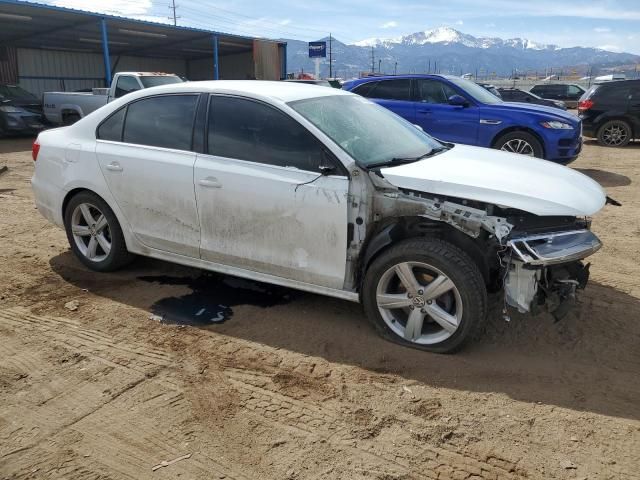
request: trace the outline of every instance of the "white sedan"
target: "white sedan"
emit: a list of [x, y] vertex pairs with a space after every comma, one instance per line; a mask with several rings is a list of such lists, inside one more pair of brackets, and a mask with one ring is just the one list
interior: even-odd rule
[[523, 312], [537, 310], [547, 302], [557, 318], [565, 314], [577, 288], [584, 288], [589, 273], [580, 260], [596, 251], [601, 243], [591, 231], [589, 217], [602, 208], [606, 199], [600, 185], [576, 171], [544, 161], [487, 149], [442, 143], [385, 109], [352, 93], [287, 82], [219, 81], [168, 85], [131, 93], [103, 107], [73, 125], [41, 133], [34, 145], [35, 172], [32, 181], [37, 207], [46, 218], [65, 229], [73, 252], [86, 267], [103, 273], [125, 266], [136, 254], [364, 303], [365, 312], [383, 336], [406, 345], [438, 353], [457, 350], [486, 317], [488, 292], [505, 291], [506, 303]]

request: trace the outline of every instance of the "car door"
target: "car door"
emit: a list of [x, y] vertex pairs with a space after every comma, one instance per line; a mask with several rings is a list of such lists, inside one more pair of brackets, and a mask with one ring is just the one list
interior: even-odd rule
[[354, 92], [366, 97], [392, 111], [411, 123], [415, 123], [415, 103], [411, 97], [411, 79], [393, 79], [368, 82], [355, 89]]
[[195, 114], [199, 95], [195, 94], [149, 96], [130, 103], [116, 112], [98, 127], [96, 154], [104, 177], [111, 193], [139, 241], [147, 247], [197, 258], [199, 254], [200, 229], [195, 201], [193, 181], [193, 169], [196, 157], [192, 149], [192, 137]]
[[[210, 99], [203, 153], [198, 155], [195, 166], [194, 179], [201, 230], [201, 258], [216, 263], [337, 289], [344, 287], [347, 241], [347, 206], [349, 182], [345, 171], [308, 130], [287, 114], [273, 106], [253, 99], [216, 95]], [[330, 166], [335, 169], [328, 176], [321, 173], [320, 166]]]
[[444, 141], [474, 145], [477, 141], [479, 121], [479, 108], [471, 101], [465, 106], [449, 104], [449, 97], [461, 94], [448, 84], [437, 79], [415, 79], [416, 113], [416, 119], [415, 123], [422, 127], [424, 131], [437, 138]]

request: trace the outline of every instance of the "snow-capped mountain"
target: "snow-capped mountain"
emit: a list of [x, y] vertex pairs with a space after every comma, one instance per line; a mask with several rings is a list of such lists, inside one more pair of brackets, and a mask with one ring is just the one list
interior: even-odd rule
[[472, 48], [512, 47], [513, 48], [539, 50], [552, 50], [560, 48], [555, 45], [547, 45], [534, 42], [528, 39], [516, 38], [504, 40], [496, 37], [475, 37], [471, 35], [463, 33], [453, 28], [446, 26], [442, 26], [436, 28], [414, 33], [409, 35], [391, 38], [371, 38], [356, 42], [352, 45], [364, 47], [377, 47], [392, 48], [396, 45], [457, 44]]
[[[555, 71], [564, 67], [569, 67], [579, 73], [594, 69], [640, 63], [640, 56], [627, 53], [617, 53], [595, 48], [576, 47], [564, 48], [554, 45], [549, 45], [522, 38], [503, 39], [496, 37], [476, 37], [449, 27], [443, 26], [393, 38], [370, 38], [348, 45], [333, 38], [334, 75], [345, 77], [357, 76], [360, 72], [379, 71], [383, 73], [416, 73], [437, 72], [459, 75], [472, 72], [510, 76], [515, 70], [544, 72], [551, 68]], [[289, 72], [314, 71], [314, 62], [308, 58], [308, 47], [306, 42], [296, 40], [282, 39], [287, 42], [287, 63]], [[322, 65], [321, 74], [325, 77], [328, 73], [328, 61]], [[328, 41], [328, 37], [319, 40]]]

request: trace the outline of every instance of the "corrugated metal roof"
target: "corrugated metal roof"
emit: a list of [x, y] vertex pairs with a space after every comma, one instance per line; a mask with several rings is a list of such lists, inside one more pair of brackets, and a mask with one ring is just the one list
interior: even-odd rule
[[[26, 48], [98, 53], [102, 50], [100, 23], [101, 19], [105, 19], [108, 31], [110, 55], [141, 55], [154, 57], [194, 59], [212, 56], [212, 35], [218, 35], [220, 55], [239, 53], [251, 51], [254, 38], [198, 28], [168, 25], [160, 23], [74, 9], [19, 0], [0, 0], [0, 16], [4, 14], [6, 18], [0, 18], [0, 45], [4, 45]], [[283, 43], [272, 40], [262, 40]]]

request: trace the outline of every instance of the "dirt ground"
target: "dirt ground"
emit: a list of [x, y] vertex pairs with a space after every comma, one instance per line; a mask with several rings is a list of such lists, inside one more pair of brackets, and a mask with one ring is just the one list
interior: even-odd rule
[[[35, 209], [29, 182], [33, 170], [29, 139], [0, 141], [0, 164], [10, 167], [0, 178], [0, 478], [5, 479], [340, 479], [640, 479], [640, 143], [623, 149], [604, 149], [589, 141], [574, 167], [598, 180], [623, 207], [606, 206], [594, 219], [593, 230], [604, 240], [604, 248], [592, 258], [592, 281], [567, 319], [555, 324], [549, 315], [531, 317], [514, 314], [507, 324], [495, 307], [483, 337], [456, 356], [430, 355], [379, 340], [356, 304], [289, 290], [260, 286], [143, 258], [116, 274], [92, 274], [71, 256], [64, 232], [46, 222]], [[201, 303], [227, 322], [205, 326], [163, 324], [149, 314], [177, 316]], [[153, 472], [153, 466], [191, 454]]]

